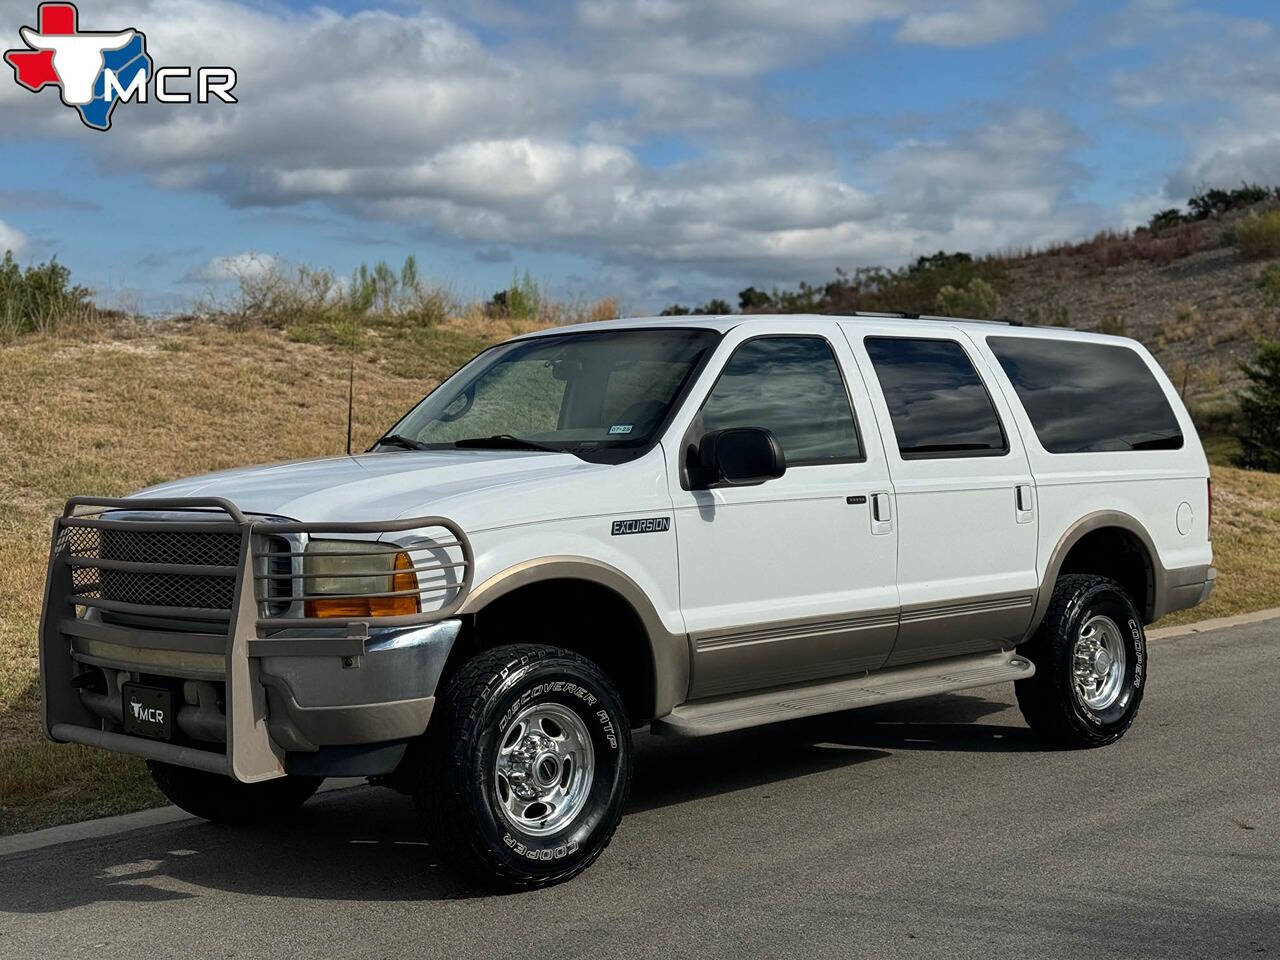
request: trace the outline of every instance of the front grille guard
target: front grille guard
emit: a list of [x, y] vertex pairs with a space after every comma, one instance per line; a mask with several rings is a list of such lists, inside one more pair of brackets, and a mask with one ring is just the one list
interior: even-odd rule
[[[452, 616], [466, 600], [475, 565], [469, 540], [458, 526], [444, 517], [423, 517], [376, 523], [303, 523], [245, 516], [231, 501], [216, 497], [119, 499], [75, 497], [55, 521], [40, 630], [40, 655], [46, 733], [55, 740], [78, 742], [229, 775], [247, 783], [284, 775], [283, 752], [267, 735], [265, 692], [259, 680], [258, 658], [266, 656], [361, 656], [371, 626], [409, 626], [427, 624]], [[226, 753], [141, 739], [104, 729], [102, 720], [84, 705], [75, 687], [79, 668], [72, 651], [73, 638], [141, 651], [177, 652], [210, 661], [222, 656], [227, 724]], [[438, 609], [396, 616], [321, 618], [282, 614], [279, 608], [303, 609], [305, 581], [299, 571], [302, 549], [260, 550], [267, 543], [298, 544], [303, 537], [361, 537], [413, 531], [422, 534], [398, 545], [405, 553], [429, 555], [409, 570], [418, 578], [420, 590], [341, 595], [348, 598], [417, 595], [439, 599]], [[237, 565], [153, 562], [99, 558], [75, 549], [72, 535], [83, 530], [168, 534], [233, 534], [239, 537]], [[229, 607], [131, 603], [100, 596], [103, 575], [150, 578], [235, 578]], [[102, 614], [114, 617], [156, 617], [215, 626], [213, 632], [172, 629], [139, 629], [103, 622]], [[189, 513], [192, 519], [168, 520], [103, 518], [112, 511]], [[271, 565], [284, 555], [291, 562], [287, 573]], [[385, 555], [386, 547], [371, 539], [370, 555]], [[78, 608], [101, 611], [98, 618], [79, 615]]]

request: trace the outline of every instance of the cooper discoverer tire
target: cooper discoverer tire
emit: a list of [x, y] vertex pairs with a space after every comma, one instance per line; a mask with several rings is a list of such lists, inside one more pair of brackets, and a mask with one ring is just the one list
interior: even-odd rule
[[438, 853], [457, 870], [484, 884], [509, 889], [525, 889], [563, 882], [585, 869], [605, 850], [617, 826], [630, 786], [632, 763], [630, 726], [622, 700], [602, 671], [591, 661], [561, 648], [533, 644], [504, 646], [477, 654], [457, 671], [438, 700], [417, 761], [415, 799]]
[[323, 782], [323, 778], [288, 776], [251, 784], [241, 783], [229, 777], [151, 760], [146, 763], [156, 785], [170, 802], [195, 816], [217, 823], [243, 825], [270, 821], [294, 812], [312, 796]]
[[1072, 574], [1057, 579], [1048, 611], [1033, 637], [1019, 652], [1036, 664], [1035, 676], [1015, 683], [1018, 706], [1031, 728], [1045, 740], [1065, 748], [1099, 747], [1117, 741], [1132, 724], [1142, 700], [1147, 676], [1147, 657], [1142, 618], [1129, 594], [1115, 581], [1100, 576]]

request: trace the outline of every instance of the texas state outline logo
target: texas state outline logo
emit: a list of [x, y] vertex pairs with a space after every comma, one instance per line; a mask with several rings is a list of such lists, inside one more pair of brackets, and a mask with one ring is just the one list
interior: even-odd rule
[[[58, 87], [62, 104], [76, 110], [84, 126], [101, 132], [111, 129], [112, 116], [119, 103], [132, 101], [142, 104], [150, 102], [149, 90], [154, 87], [154, 102], [177, 104], [208, 103], [212, 98], [228, 104], [239, 102], [231, 93], [237, 81], [236, 71], [229, 67], [163, 67], [156, 70], [147, 48], [146, 34], [133, 27], [112, 31], [79, 30], [79, 10], [74, 3], [57, 0], [37, 5], [37, 27], [22, 26], [18, 32], [26, 47], [7, 50], [3, 58], [13, 69], [17, 84], [36, 94], [48, 86]], [[170, 89], [173, 81], [192, 78], [194, 73], [196, 92]]]

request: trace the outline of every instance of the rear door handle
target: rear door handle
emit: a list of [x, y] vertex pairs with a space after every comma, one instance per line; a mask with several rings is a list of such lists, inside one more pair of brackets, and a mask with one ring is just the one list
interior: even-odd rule
[[872, 533], [876, 535], [883, 535], [892, 532], [892, 502], [891, 495], [886, 492], [871, 493], [871, 525]]
[[1017, 484], [1015, 491], [1015, 507], [1017, 523], [1027, 523], [1033, 520], [1035, 507], [1034, 492], [1031, 484]]

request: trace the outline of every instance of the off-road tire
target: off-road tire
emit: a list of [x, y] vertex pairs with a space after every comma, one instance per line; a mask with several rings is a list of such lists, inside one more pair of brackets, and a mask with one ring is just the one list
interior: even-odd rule
[[208, 821], [225, 824], [244, 825], [267, 822], [291, 814], [301, 807], [319, 788], [324, 778], [290, 776], [249, 784], [241, 783], [229, 777], [151, 760], [146, 763], [156, 785], [169, 801], [185, 811]]
[[[1117, 582], [1101, 576], [1072, 574], [1058, 578], [1047, 613], [1032, 639], [1018, 650], [1036, 665], [1035, 676], [1015, 683], [1017, 700], [1022, 714], [1035, 733], [1054, 746], [1071, 749], [1098, 747], [1118, 741], [1131, 726], [1142, 700], [1147, 678], [1147, 657], [1142, 618], [1132, 598]], [[1115, 702], [1102, 711], [1091, 708], [1076, 689], [1073, 673], [1074, 647], [1084, 625], [1100, 614], [1117, 624], [1127, 658], [1120, 692]]]
[[[629, 721], [620, 695], [596, 664], [570, 651], [546, 645], [525, 644], [504, 646], [479, 653], [460, 667], [438, 697], [427, 733], [416, 756], [414, 797], [434, 847], [443, 860], [479, 884], [510, 890], [530, 889], [563, 882], [589, 867], [607, 847], [622, 816], [632, 776], [632, 746]], [[546, 836], [529, 836], [510, 824], [499, 804], [495, 768], [500, 734], [518, 713], [537, 703], [551, 703], [572, 710], [584, 726], [594, 748], [594, 771], [584, 807], [560, 831]]]

